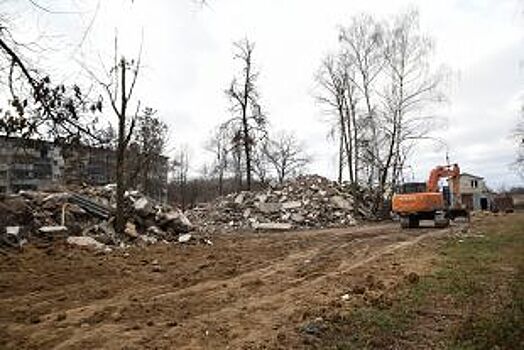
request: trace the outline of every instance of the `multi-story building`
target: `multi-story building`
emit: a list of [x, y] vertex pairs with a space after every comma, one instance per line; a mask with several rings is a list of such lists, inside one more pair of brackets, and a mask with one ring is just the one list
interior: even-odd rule
[[49, 143], [36, 140], [24, 140], [16, 138], [1, 137], [0, 140], [0, 193], [8, 193], [26, 189], [34, 189], [50, 185], [55, 182], [59, 182], [62, 176], [63, 159], [60, 154], [60, 148]]
[[[0, 137], [0, 193], [13, 193], [23, 190], [35, 190], [58, 184], [75, 184], [104, 185], [115, 181], [116, 154], [112, 149], [97, 147], [90, 147], [82, 145], [59, 145], [44, 141], [36, 140], [30, 140], [12, 137]], [[139, 188], [154, 198], [163, 201], [167, 200], [167, 185], [168, 159], [162, 156], [156, 157], [153, 165], [149, 169], [148, 178], [149, 182], [155, 185], [148, 188]]]

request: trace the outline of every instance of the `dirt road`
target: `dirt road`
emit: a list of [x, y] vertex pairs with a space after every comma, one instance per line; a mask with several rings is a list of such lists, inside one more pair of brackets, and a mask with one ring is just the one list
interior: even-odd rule
[[330, 309], [380, 297], [383, 291], [393, 289], [411, 273], [420, 273], [432, 264], [431, 241], [450, 230], [422, 229], [401, 231], [396, 224], [380, 224], [344, 229], [284, 233], [232, 234], [212, 237], [214, 245], [159, 245], [100, 254], [55, 243], [46, 247], [27, 246], [22, 253], [0, 257], [0, 347], [12, 349], [140, 349], [144, 348], [179, 349], [222, 349], [297, 348], [308, 347], [308, 335], [318, 331], [309, 325]]

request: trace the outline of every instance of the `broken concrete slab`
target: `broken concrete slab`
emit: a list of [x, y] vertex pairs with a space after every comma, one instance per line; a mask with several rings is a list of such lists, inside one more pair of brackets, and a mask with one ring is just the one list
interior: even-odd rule
[[145, 216], [149, 215], [153, 213], [153, 207], [151, 202], [145, 197], [140, 198], [134, 202], [133, 207], [136, 212], [141, 215]]
[[190, 234], [183, 234], [178, 237], [178, 242], [181, 243], [185, 243], [189, 242], [192, 238], [192, 235]]
[[349, 201], [340, 196], [334, 196], [330, 198], [331, 203], [335, 204], [334, 205], [340, 209], [347, 210], [352, 210], [353, 207]]
[[255, 225], [256, 230], [285, 231], [293, 229], [293, 225], [288, 223], [259, 223]]
[[77, 245], [75, 246], [94, 248], [98, 250], [102, 250], [106, 248], [106, 245], [102, 243], [98, 242], [98, 241], [91, 237], [81, 236], [71, 236], [67, 238], [66, 242], [71, 245]]
[[48, 235], [52, 235], [63, 234], [67, 233], [68, 229], [66, 226], [43, 226], [38, 229], [39, 233]]
[[237, 195], [234, 201], [235, 204], [240, 205], [243, 203], [244, 199], [244, 193], [241, 193]]
[[259, 194], [255, 196], [257, 202], [258, 201], [260, 203], [265, 203], [267, 201], [268, 197], [268, 195], [266, 194]]
[[64, 202], [68, 200], [71, 196], [71, 194], [67, 192], [62, 192], [58, 193], [53, 193], [43, 198], [42, 202], [46, 203], [50, 201], [62, 201]]
[[132, 238], [136, 238], [138, 237], [138, 233], [136, 227], [136, 225], [130, 222], [127, 222], [124, 231], [124, 233], [128, 236]]
[[182, 212], [178, 211], [172, 211], [167, 213], [162, 214], [159, 219], [160, 227], [164, 228], [171, 227], [177, 232], [184, 233], [191, 231], [194, 228], [191, 222]]
[[148, 244], [154, 244], [158, 242], [158, 239], [153, 236], [145, 235], [140, 235], [139, 238], [142, 241]]
[[164, 236], [165, 234], [165, 232], [156, 226], [151, 226], [147, 228], [147, 232], [153, 235], [158, 236]]
[[18, 236], [20, 232], [21, 227], [19, 226], [8, 226], [6, 227], [5, 228], [6, 234], [11, 235], [13, 235]]
[[298, 201], [288, 201], [282, 203], [282, 208], [286, 210], [296, 209], [302, 207], [302, 202]]
[[282, 207], [282, 204], [280, 203], [259, 203], [258, 206], [259, 211], [266, 214], [276, 213], [279, 212]]
[[296, 213], [292, 213], [294, 214], [291, 214], [290, 218], [293, 222], [300, 223], [304, 222], [305, 221], [305, 217], [303, 215]]

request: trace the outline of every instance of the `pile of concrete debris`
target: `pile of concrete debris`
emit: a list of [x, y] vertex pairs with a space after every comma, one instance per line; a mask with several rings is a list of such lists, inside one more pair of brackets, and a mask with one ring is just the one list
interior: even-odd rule
[[27, 241], [53, 240], [65, 238], [69, 244], [91, 246], [96, 248], [109, 250], [113, 247], [125, 247], [131, 244], [147, 244], [162, 241], [187, 242], [191, 237], [188, 232], [193, 230], [193, 226], [186, 216], [179, 210], [170, 206], [158, 203], [136, 191], [125, 192], [125, 207], [126, 225], [124, 234], [118, 234], [113, 226], [116, 203], [116, 186], [109, 185], [102, 187], [90, 187], [62, 189], [57, 192], [22, 191], [15, 195], [0, 197], [0, 246], [14, 247], [23, 245]]
[[265, 190], [257, 192], [240, 192], [221, 197], [211, 203], [199, 206], [186, 213], [191, 221], [196, 223], [199, 230], [206, 233], [225, 232], [239, 230], [284, 230], [310, 228], [342, 227], [356, 224], [358, 220], [372, 217], [371, 197], [360, 192], [358, 201], [353, 198], [349, 184], [339, 184], [328, 179], [317, 175], [306, 175], [289, 181], [281, 185], [272, 186]]

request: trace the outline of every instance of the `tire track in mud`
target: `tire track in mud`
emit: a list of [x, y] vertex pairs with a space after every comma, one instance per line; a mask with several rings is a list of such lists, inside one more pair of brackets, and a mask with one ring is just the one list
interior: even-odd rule
[[[392, 254], [418, 243], [428, 237], [434, 237], [445, 231], [424, 229], [401, 231], [396, 224], [381, 224], [344, 229], [228, 236], [217, 236], [213, 250], [224, 250], [228, 253], [201, 253], [196, 257], [190, 254], [184, 255], [186, 272], [173, 272], [165, 281], [148, 279], [149, 270], [139, 267], [135, 269], [140, 283], [133, 283], [127, 288], [114, 286], [111, 294], [103, 298], [65, 305], [42, 317], [42, 322], [31, 327], [30, 339], [45, 337], [50, 328], [54, 327], [56, 315], [67, 312], [68, 340], [54, 340], [54, 347], [82, 348], [90, 341], [97, 346], [110, 349], [121, 348], [122, 342], [140, 347], [154, 345], [160, 348], [224, 348], [226, 344], [236, 349], [270, 337], [280, 328], [297, 321], [297, 316], [311, 305], [325, 304], [335, 300], [340, 292], [339, 278], [376, 261], [385, 255]], [[173, 278], [180, 275], [185, 276], [198, 268], [189, 269], [192, 263], [209, 267], [197, 275], [174, 285]], [[36, 295], [19, 296], [18, 301], [38, 302]], [[155, 326], [136, 329], [129, 323], [146, 324], [150, 322]], [[88, 328], [78, 328], [81, 323], [93, 319], [97, 320]], [[121, 320], [115, 320], [111, 314], [115, 311], [121, 314]], [[72, 291], [84, 285], [68, 285]], [[176, 326], [165, 327], [174, 321]]]
[[[347, 273], [372, 262], [386, 254], [390, 254], [407, 247], [414, 245], [427, 238], [440, 235], [442, 231], [415, 230], [408, 233], [367, 233], [365, 238], [346, 237], [351, 239], [337, 246], [329, 246], [341, 239], [324, 241], [324, 247], [315, 248], [302, 253], [289, 256], [276, 263], [265, 268], [238, 275], [228, 280], [230, 287], [237, 290], [249, 289], [248, 293], [239, 293], [239, 297], [223, 305], [215, 305], [201, 306], [201, 313], [193, 316], [192, 320], [186, 319], [184, 323], [190, 322], [205, 328], [210, 326], [209, 319], [228, 324], [228, 320], [242, 320], [246, 334], [241, 337], [241, 344], [260, 338], [261, 333], [270, 332], [276, 319], [285, 320], [293, 313], [293, 301], [301, 300], [300, 305], [307, 304], [308, 295], [315, 294], [329, 283], [329, 279], [343, 273]], [[194, 286], [188, 289], [157, 295], [153, 298], [171, 302], [181, 296], [186, 295], [215, 293], [213, 280], [202, 286]], [[296, 277], [300, 267], [304, 262], [317, 268], [301, 277]], [[344, 238], [353, 232], [336, 233], [337, 238]], [[194, 338], [204, 329], [192, 334], [186, 334], [186, 338]], [[346, 257], [346, 251], [353, 248], [352, 257]], [[174, 343], [184, 349], [184, 342]], [[237, 328], [241, 325], [232, 325], [228, 328]], [[254, 279], [259, 283], [245, 282]], [[253, 285], [257, 288], [248, 288]]]

